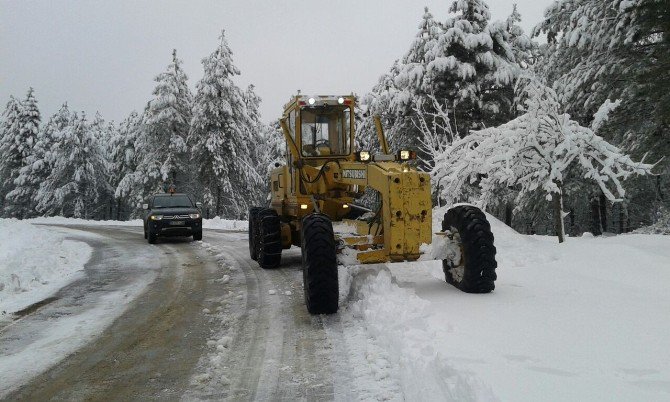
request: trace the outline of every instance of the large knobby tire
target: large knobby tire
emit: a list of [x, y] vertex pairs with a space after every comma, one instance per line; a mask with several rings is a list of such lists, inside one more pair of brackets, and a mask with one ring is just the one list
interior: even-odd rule
[[494, 245], [494, 237], [489, 223], [481, 210], [473, 206], [458, 206], [446, 211], [442, 225], [442, 230], [447, 232], [451, 239], [450, 244], [458, 249], [454, 255], [442, 261], [446, 281], [461, 290], [468, 293], [488, 293], [494, 290], [495, 286], [494, 282], [497, 278], [496, 271], [497, 263], [495, 259], [496, 249]]
[[248, 233], [249, 241], [248, 239], [249, 246], [250, 256], [252, 260], [257, 260], [258, 242], [257, 240], [258, 236], [258, 213], [265, 208], [259, 207], [252, 207], [249, 211], [249, 218]]
[[282, 246], [281, 239], [281, 223], [278, 215], [273, 209], [265, 208], [258, 212], [257, 219], [258, 223], [257, 228], [258, 232], [257, 243], [257, 260], [260, 266], [265, 269], [275, 268], [279, 266], [281, 261]]
[[332, 314], [337, 312], [339, 296], [336, 245], [331, 220], [325, 215], [316, 213], [305, 216], [302, 221], [302, 260], [305, 301], [309, 314]]

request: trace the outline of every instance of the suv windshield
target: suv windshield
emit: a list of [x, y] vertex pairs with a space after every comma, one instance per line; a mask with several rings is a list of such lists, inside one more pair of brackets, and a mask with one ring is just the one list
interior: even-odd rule
[[328, 105], [311, 108], [303, 108], [300, 113], [301, 123], [302, 155], [307, 156], [349, 155], [350, 151], [350, 145], [349, 145], [351, 121], [350, 120], [350, 106]]
[[153, 208], [159, 208], [182, 207], [193, 207], [191, 201], [188, 196], [184, 195], [174, 195], [172, 196], [159, 196], [154, 198], [153, 204]]

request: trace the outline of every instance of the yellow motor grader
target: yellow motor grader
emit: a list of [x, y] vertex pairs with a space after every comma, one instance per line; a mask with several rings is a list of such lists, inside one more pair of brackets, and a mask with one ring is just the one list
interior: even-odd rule
[[[293, 245], [301, 247], [305, 298], [308, 311], [312, 314], [330, 314], [338, 311], [338, 287], [337, 254], [349, 248], [360, 264], [407, 261], [415, 261], [421, 257], [423, 244], [431, 244], [433, 238], [431, 188], [429, 175], [416, 169], [412, 163], [417, 154], [409, 150], [390, 152], [379, 118], [374, 118], [382, 153], [373, 155], [368, 151], [354, 149], [354, 113], [356, 100], [355, 96], [312, 96], [296, 95], [286, 105], [280, 122], [287, 146], [286, 165], [277, 165], [271, 175], [271, 204], [269, 208], [254, 207], [249, 210], [249, 254], [265, 270], [280, 266], [282, 249], [288, 249]], [[495, 249], [489, 223], [483, 213], [474, 206], [462, 205], [447, 210], [440, 235], [446, 281], [465, 292], [486, 293], [493, 290], [496, 273]], [[364, 194], [366, 187], [377, 191], [380, 201], [373, 211], [354, 202]], [[334, 233], [333, 222], [342, 221], [347, 233]], [[365, 211], [368, 219], [346, 219], [357, 211]]]

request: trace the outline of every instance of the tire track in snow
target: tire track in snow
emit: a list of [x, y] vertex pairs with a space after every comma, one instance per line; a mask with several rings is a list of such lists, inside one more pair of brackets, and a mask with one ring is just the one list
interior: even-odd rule
[[[246, 289], [241, 295], [247, 303], [238, 302], [237, 312], [230, 301], [229, 317], [220, 316], [221, 320], [230, 320], [212, 340], [212, 346], [225, 337], [232, 339], [230, 348], [223, 350], [211, 349], [208, 357], [201, 360], [196, 376], [205, 380], [200, 389], [185, 395], [186, 399], [312, 400], [330, 400], [334, 398], [332, 373], [330, 369], [332, 347], [320, 319], [309, 315], [304, 305], [299, 250], [285, 250], [280, 268], [265, 271], [249, 258], [246, 234], [236, 234], [221, 232], [210, 232], [209, 249], [231, 273], [231, 286]], [[211, 363], [220, 359], [219, 367], [214, 370]], [[222, 375], [227, 378], [223, 385], [219, 382]]]

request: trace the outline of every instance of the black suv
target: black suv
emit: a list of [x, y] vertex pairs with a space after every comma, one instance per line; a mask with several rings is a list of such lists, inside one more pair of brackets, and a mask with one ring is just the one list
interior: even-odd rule
[[193, 240], [202, 240], [202, 216], [200, 210], [200, 203], [194, 203], [192, 199], [187, 194], [171, 193], [154, 195], [149, 200], [148, 204], [143, 204], [143, 209], [147, 210], [144, 220], [144, 236], [150, 244], [154, 244], [159, 236], [193, 236]]

